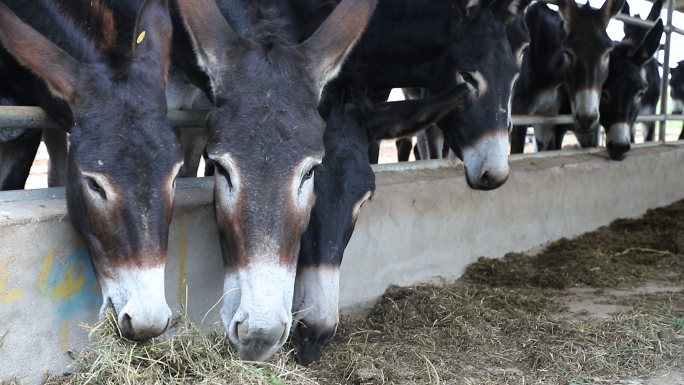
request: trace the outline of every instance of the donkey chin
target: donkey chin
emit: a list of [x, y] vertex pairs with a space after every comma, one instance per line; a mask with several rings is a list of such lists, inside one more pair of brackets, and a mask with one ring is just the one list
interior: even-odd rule
[[119, 326], [122, 336], [131, 340], [145, 340], [161, 335], [168, 327], [172, 312], [166, 302], [164, 286], [164, 265], [158, 267], [148, 268], [117, 268], [113, 277], [103, 277], [99, 280], [104, 300], [100, 313], [101, 319], [108, 308], [113, 308], [116, 313]]
[[576, 96], [574, 100], [573, 117], [574, 126], [576, 132], [586, 134], [591, 133], [598, 128], [600, 116], [598, 107], [600, 99], [600, 92], [593, 89], [591, 90], [581, 90]]
[[241, 267], [235, 272], [227, 272], [224, 284], [224, 297], [221, 312], [221, 317], [231, 343], [235, 346], [241, 359], [251, 361], [264, 361], [276, 352], [287, 340], [292, 322], [291, 310], [296, 269], [269, 265]]
[[338, 265], [324, 266], [310, 266], [300, 270], [297, 275], [293, 305], [294, 322], [293, 322], [291, 342], [295, 350], [297, 362], [303, 365], [307, 365], [315, 361], [321, 356], [323, 347], [332, 340], [336, 332], [339, 320], [339, 282], [340, 272]]
[[508, 163], [508, 134], [489, 134], [471, 146], [463, 149], [463, 160], [468, 186], [473, 189], [486, 191], [495, 189], [501, 186], [507, 181], [510, 171]]
[[610, 126], [607, 133], [607, 143], [606, 148], [609, 155], [612, 160], [623, 160], [626, 156], [626, 154], [630, 149], [632, 127], [626, 123], [618, 123]]

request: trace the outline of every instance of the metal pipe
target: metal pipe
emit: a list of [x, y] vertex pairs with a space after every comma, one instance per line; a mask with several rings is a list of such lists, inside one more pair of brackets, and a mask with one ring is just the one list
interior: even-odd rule
[[[671, 45], [672, 24], [674, 5], [675, 0], [667, 0], [667, 25], [668, 27], [665, 31], [666, 36], [664, 54], [662, 84], [661, 82], [660, 113], [662, 115], [667, 115], [667, 102], [669, 79], [669, 72], [670, 68], [669, 65]], [[659, 136], [659, 140], [664, 143], [666, 140], [666, 134], [667, 116], [662, 120], [661, 120], [659, 125], [660, 129]]]
[[[61, 127], [51, 119], [47, 113], [42, 108], [38, 107], [10, 106], [0, 106], [0, 129], [7, 128], [31, 128], [54, 129], [60, 129]], [[176, 128], [187, 127], [204, 127], [206, 123], [206, 119], [207, 111], [197, 110], [168, 110], [168, 119], [172, 127]]]
[[[39, 128], [58, 129], [60, 128], [40, 107], [0, 106], [0, 129], [23, 128]], [[207, 111], [199, 110], [168, 110], [168, 118], [173, 128], [192, 127], [201, 127], [205, 125]], [[555, 124], [572, 124], [573, 120], [571, 115], [545, 116], [542, 115], [512, 115], [512, 121], [514, 125]], [[672, 121], [684, 121], [684, 114], [671, 115], [673, 114], [642, 114], [637, 117], [636, 122], [658, 122], [663, 120]]]

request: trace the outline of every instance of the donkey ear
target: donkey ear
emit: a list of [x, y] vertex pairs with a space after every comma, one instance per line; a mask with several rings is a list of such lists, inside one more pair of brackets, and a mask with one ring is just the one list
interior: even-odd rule
[[47, 83], [48, 88], [56, 96], [65, 100], [70, 103], [74, 102], [75, 93], [74, 86], [78, 81], [80, 63], [21, 20], [6, 6], [0, 2], [0, 42], [22, 65], [28, 68]]
[[658, 20], [654, 26], [650, 29], [638, 47], [633, 52], [631, 56], [635, 63], [640, 66], [644, 64], [647, 61], [651, 59], [660, 46], [660, 41], [664, 28], [662, 20]]
[[142, 6], [137, 19], [134, 36], [133, 47], [133, 51], [137, 62], [150, 58], [159, 65], [163, 77], [166, 82], [170, 64], [170, 49], [172, 33], [172, 25], [169, 12], [168, 4], [168, 0], [146, 0]]
[[647, 18], [647, 20], [654, 21], [656, 21], [660, 16], [663, 5], [663, 0], [656, 0], [653, 4], [653, 5], [649, 14]]
[[607, 25], [611, 18], [615, 16], [619, 13], [625, 2], [625, 0], [606, 0], [601, 8], [602, 20], [603, 24], [607, 26]]
[[343, 0], [326, 20], [309, 39], [297, 46], [300, 51], [310, 62], [310, 70], [318, 88], [319, 96], [326, 84], [338, 74], [345, 58], [358, 40], [366, 26], [374, 9], [377, 0]]
[[500, 0], [493, 4], [495, 14], [499, 15], [505, 24], [509, 24], [516, 20], [520, 14], [524, 11], [526, 7], [530, 4], [531, 0]]
[[[579, 7], [574, 0], [558, 0], [559, 12], [562, 18], [565, 23], [565, 28], [567, 32], [570, 24], [578, 17]], [[608, 0], [606, 1], [608, 2], [612, 0]]]
[[223, 59], [230, 46], [241, 38], [229, 25], [214, 0], [177, 0], [183, 21], [191, 38], [199, 65], [209, 76], [214, 93], [218, 84], [219, 74]]
[[474, 90], [468, 83], [464, 82], [446, 92], [436, 96], [427, 98], [392, 102], [386, 102], [377, 104], [367, 122], [369, 141], [398, 138], [414, 134], [437, 122], [454, 108], [459, 105], [463, 98]]

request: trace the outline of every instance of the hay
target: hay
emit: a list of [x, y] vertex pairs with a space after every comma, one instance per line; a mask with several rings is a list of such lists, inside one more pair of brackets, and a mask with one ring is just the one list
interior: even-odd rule
[[[684, 282], [684, 261], [681, 257], [684, 252], [684, 200], [670, 206], [649, 211], [640, 219], [619, 219], [609, 225], [578, 237], [572, 240], [562, 239], [549, 245], [542, 253], [532, 259], [522, 253], [509, 253], [502, 259], [492, 259], [482, 258], [475, 264], [468, 268], [465, 275], [476, 282], [494, 286], [553, 288], [561, 289], [578, 286], [604, 287], [617, 287], [632, 286], [649, 281], [676, 282]], [[665, 270], [672, 274], [663, 274]]]
[[421, 285], [407, 288], [391, 287], [365, 320], [343, 320], [336, 337], [324, 353], [322, 360], [313, 365], [314, 374], [327, 384], [613, 384], [623, 381], [647, 378], [664, 371], [684, 369], [684, 294], [671, 292], [643, 295], [611, 296], [607, 302], [629, 308], [610, 317], [580, 319], [568, 313], [561, 299], [571, 287], [629, 287], [651, 282], [673, 285], [684, 285], [684, 200], [668, 207], [650, 211], [642, 218], [634, 220], [620, 220], [573, 240], [564, 239], [550, 245], [537, 257], [509, 253], [504, 259], [495, 260], [483, 258], [469, 267], [464, 278], [445, 286]]
[[[684, 299], [671, 293], [623, 298], [618, 301], [634, 308], [606, 319], [575, 320], [563, 317], [564, 309], [556, 300], [563, 293], [552, 289], [495, 288], [479, 285], [457, 283], [446, 286], [421, 285], [408, 288], [391, 287], [366, 320], [343, 322], [338, 336], [324, 354], [323, 360], [314, 366], [316, 375], [328, 377], [325, 384], [509, 384], [532, 383], [566, 384], [615, 383], [619, 380], [648, 377], [659, 371], [680, 367], [684, 351]], [[372, 369], [379, 373], [375, 378], [365, 379], [357, 375]]]
[[61, 376], [48, 378], [45, 385], [75, 385], [98, 384], [106, 385], [135, 384], [236, 384], [272, 385], [295, 384], [309, 385], [318, 383], [307, 375], [307, 370], [295, 364], [292, 352], [281, 351], [267, 363], [254, 363], [239, 360], [224, 333], [213, 332], [207, 335], [197, 326], [185, 317], [176, 321], [184, 324], [177, 332], [165, 339], [160, 338], [144, 343], [131, 342], [121, 337], [118, 329], [115, 314], [108, 310], [104, 319], [90, 329], [89, 337], [96, 342], [96, 347], [86, 349], [75, 357], [75, 366], [83, 369]]

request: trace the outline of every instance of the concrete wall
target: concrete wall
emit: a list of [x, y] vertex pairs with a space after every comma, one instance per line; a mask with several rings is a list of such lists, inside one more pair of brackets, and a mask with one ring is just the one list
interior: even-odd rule
[[[450, 280], [460, 277], [466, 266], [481, 256], [500, 257], [511, 251], [526, 251], [546, 242], [592, 230], [617, 218], [639, 216], [648, 209], [668, 204], [684, 197], [684, 145], [634, 149], [624, 162], [611, 162], [603, 152], [549, 158], [529, 157], [511, 162], [512, 173], [506, 185], [493, 192], [470, 191], [464, 180], [462, 166], [450, 161], [418, 163], [409, 166], [429, 169], [377, 172], [376, 196], [364, 206], [342, 266], [341, 305], [345, 312], [353, 312], [373, 302], [391, 284], [406, 285], [439, 277]], [[31, 383], [39, 382], [47, 370], [60, 373], [68, 369], [67, 349], [79, 351], [86, 343], [87, 330], [79, 325], [95, 323], [102, 298], [81, 239], [72, 230], [66, 215], [63, 189], [50, 189], [26, 193], [0, 193], [0, 382], [16, 374]], [[172, 308], [180, 311], [184, 305], [195, 319], [201, 319], [221, 297], [222, 265], [211, 203], [211, 179], [196, 179], [179, 183], [169, 243], [169, 259], [166, 271], [167, 300]], [[206, 328], [217, 327], [218, 314], [216, 309], [207, 314]]]

